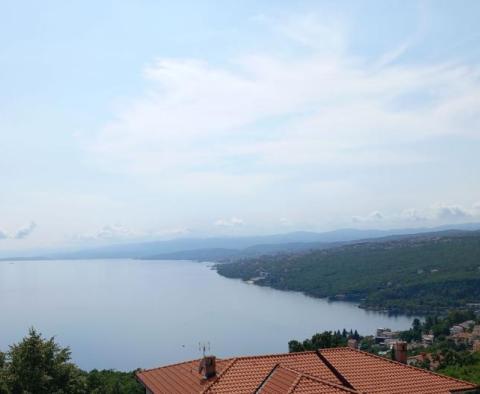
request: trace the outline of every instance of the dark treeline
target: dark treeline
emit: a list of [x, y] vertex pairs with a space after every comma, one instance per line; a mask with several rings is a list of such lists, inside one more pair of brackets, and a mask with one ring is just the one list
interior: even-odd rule
[[302, 343], [296, 340], [292, 340], [288, 342], [289, 352], [295, 352], [308, 351], [326, 348], [347, 346], [348, 342], [348, 339], [354, 339], [359, 340], [363, 338], [358, 334], [357, 330], [353, 331], [352, 330], [348, 331], [344, 329], [343, 331], [325, 331], [321, 333], [314, 334], [310, 339], [305, 339]]

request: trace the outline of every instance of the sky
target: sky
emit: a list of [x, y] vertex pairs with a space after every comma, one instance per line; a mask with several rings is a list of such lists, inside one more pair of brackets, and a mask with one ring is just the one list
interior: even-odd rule
[[341, 228], [374, 228], [423, 227], [480, 220], [480, 1], [432, 1], [163, 1], [155, 0], [54, 1], [0, 0], [0, 252], [92, 245], [135, 240], [279, 233], [300, 230], [323, 231]]

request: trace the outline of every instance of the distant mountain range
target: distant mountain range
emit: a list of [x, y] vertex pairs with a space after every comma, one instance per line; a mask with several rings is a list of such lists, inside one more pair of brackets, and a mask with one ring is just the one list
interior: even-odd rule
[[[206, 261], [220, 261], [292, 252], [296, 252], [329, 248], [354, 241], [380, 239], [389, 237], [418, 236], [425, 234], [454, 230], [463, 231], [480, 230], [480, 223], [466, 223], [455, 225], [448, 225], [431, 228], [417, 228], [382, 230], [343, 229], [320, 233], [303, 231], [262, 236], [200, 238], [185, 238], [162, 241], [142, 242], [122, 244], [117, 244], [69, 252], [53, 252], [35, 257], [33, 259], [94, 259], [101, 258], [106, 259], [115, 258], [156, 259], [184, 259]], [[32, 257], [17, 257], [14, 259], [31, 259]]]

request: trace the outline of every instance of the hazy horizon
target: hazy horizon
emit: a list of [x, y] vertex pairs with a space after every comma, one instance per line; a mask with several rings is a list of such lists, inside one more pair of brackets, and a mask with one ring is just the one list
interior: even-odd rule
[[180, 237], [242, 236], [307, 231], [326, 231], [344, 228], [375, 229], [432, 227], [447, 224], [480, 222], [480, 113], [480, 29], [478, 25], [479, 1], [326, 2], [322, 1], [169, 2], [32, 2], [5, 1], [0, 6], [0, 156], [2, 188], [0, 195], [0, 253], [46, 248], [82, 247], [97, 244]]

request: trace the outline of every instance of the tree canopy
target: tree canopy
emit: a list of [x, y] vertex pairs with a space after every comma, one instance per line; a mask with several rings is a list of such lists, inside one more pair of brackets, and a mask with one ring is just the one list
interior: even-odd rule
[[17, 344], [11, 345], [9, 350], [5, 353], [0, 352], [0, 394], [119, 394], [140, 394], [144, 392], [143, 388], [135, 379], [134, 372], [121, 372], [110, 370], [84, 372], [71, 362], [71, 353], [69, 348], [59, 346], [53, 337], [49, 339], [43, 338], [41, 334], [32, 327], [25, 338]]
[[57, 394], [70, 393], [74, 394], [86, 392], [86, 381], [81, 372], [70, 360], [70, 351], [68, 347], [64, 348], [55, 343], [54, 338], [45, 339], [32, 327], [27, 335], [20, 343], [10, 346], [10, 350], [3, 356], [2, 364], [2, 383], [3, 389], [12, 394], [23, 393], [48, 394]]

